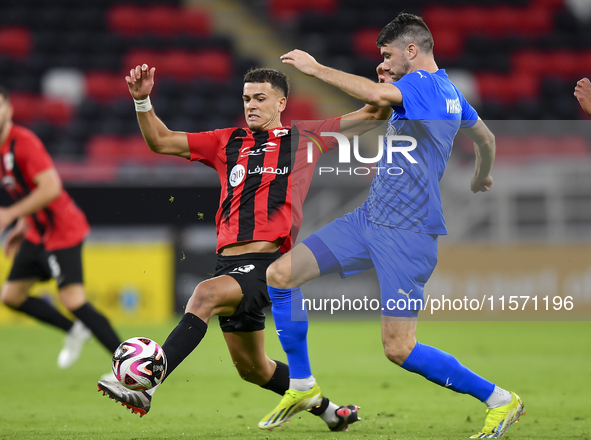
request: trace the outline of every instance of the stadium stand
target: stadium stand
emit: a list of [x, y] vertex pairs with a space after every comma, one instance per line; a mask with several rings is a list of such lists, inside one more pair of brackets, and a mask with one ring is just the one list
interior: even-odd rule
[[[290, 38], [325, 64], [371, 78], [375, 77], [375, 65], [381, 58], [375, 42], [380, 29], [401, 10], [422, 15], [434, 36], [436, 58], [440, 66], [446, 68], [454, 80], [467, 96], [475, 96], [472, 100], [484, 120], [525, 120], [534, 119], [563, 120], [586, 119], [572, 93], [576, 80], [591, 74], [591, 24], [577, 2], [558, 0], [489, 0], [482, 1], [454, 0], [443, 2], [430, 0], [404, 1], [374, 0], [369, 8], [366, 2], [355, 0], [320, 2], [308, 0], [254, 2], [255, 8], [268, 16], [270, 25], [291, 31]], [[526, 160], [534, 152], [544, 151], [542, 156], [556, 154], [591, 155], [591, 147], [585, 138], [567, 139], [575, 143], [562, 148], [533, 147], [542, 139], [507, 139], [509, 147], [498, 144], [499, 158]], [[465, 151], [473, 150], [470, 144]]]
[[[125, 153], [115, 154], [114, 166], [133, 162], [136, 152], [138, 164], [155, 164], [130, 147], [132, 137], [139, 134], [132, 105], [122, 78], [129, 67], [145, 61], [157, 67], [157, 82], [153, 98], [159, 114], [172, 129], [198, 131], [242, 123], [239, 97], [243, 72], [257, 62], [241, 57], [228, 36], [214, 34], [213, 17], [204, 9], [186, 6], [180, 1], [151, 0], [143, 1], [88, 0], [82, 4], [73, 0], [5, 0], [0, 5], [0, 83], [12, 90], [16, 121], [32, 128], [40, 136], [54, 156], [68, 161], [96, 159], [96, 145], [104, 145], [107, 137]], [[388, 19], [400, 10], [422, 14], [434, 35], [436, 56], [476, 105], [482, 117], [489, 120], [528, 119], [579, 119], [585, 117], [571, 94], [575, 81], [591, 72], [591, 25], [578, 3], [570, 0], [451, 0], [444, 3], [433, 0], [375, 0], [370, 7], [361, 0], [261, 0], [245, 3], [257, 13], [267, 17], [267, 24], [287, 41], [309, 51], [326, 64], [372, 78], [380, 56], [375, 44], [376, 35]], [[288, 119], [310, 119], [324, 116], [313, 102], [293, 96], [290, 102]], [[512, 142], [522, 153], [506, 153], [516, 158], [528, 151], [529, 142]], [[581, 154], [585, 147], [579, 142], [572, 148], [573, 154]]]
[[[258, 63], [254, 60], [240, 58], [233, 50], [232, 42], [226, 37], [212, 34], [210, 18], [205, 11], [183, 6], [179, 1], [118, 2], [107, 0], [90, 0], [83, 3], [67, 0], [51, 1], [38, 0], [10, 1], [0, 3], [0, 82], [11, 91], [15, 112], [14, 121], [30, 127], [41, 137], [51, 154], [68, 165], [77, 160], [81, 167], [90, 160], [115, 167], [125, 163], [154, 164], [157, 157], [147, 149], [141, 139], [129, 93], [123, 79], [130, 67], [145, 62], [157, 66], [157, 85], [153, 94], [153, 100], [163, 118], [173, 128], [188, 131], [200, 131], [234, 124], [242, 115], [240, 95], [243, 72]], [[99, 174], [111, 179], [117, 172], [104, 172]], [[82, 85], [72, 85], [80, 80]]]

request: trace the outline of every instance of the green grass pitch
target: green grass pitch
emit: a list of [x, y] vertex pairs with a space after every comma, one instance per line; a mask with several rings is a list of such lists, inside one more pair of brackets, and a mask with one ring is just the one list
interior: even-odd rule
[[[310, 328], [310, 350], [314, 373], [325, 394], [339, 404], [355, 403], [361, 406], [362, 421], [352, 426], [348, 433], [330, 433], [321, 420], [307, 413], [299, 414], [284, 428], [268, 432], [257, 429], [258, 420], [278, 402], [278, 396], [241, 380], [234, 369], [217, 323], [213, 321], [205, 340], [156, 393], [150, 413], [141, 419], [97, 391], [96, 380], [110, 369], [110, 357], [94, 340], [86, 346], [80, 360], [68, 370], [59, 370], [55, 361], [64, 336], [59, 332], [39, 325], [22, 327], [0, 327], [1, 354], [0, 383], [0, 440], [37, 439], [259, 439], [263, 440], [312, 439], [461, 439], [477, 432], [484, 421], [484, 406], [472, 398], [443, 389], [388, 362], [381, 347], [379, 322], [312, 322]], [[591, 322], [433, 322], [419, 324], [418, 338], [422, 342], [452, 353], [464, 364], [485, 377], [521, 395], [526, 406], [526, 416], [509, 430], [508, 439], [591, 439]], [[122, 337], [148, 336], [162, 343], [176, 322], [167, 326], [118, 329]], [[285, 359], [270, 322], [267, 333], [267, 351], [271, 358]]]

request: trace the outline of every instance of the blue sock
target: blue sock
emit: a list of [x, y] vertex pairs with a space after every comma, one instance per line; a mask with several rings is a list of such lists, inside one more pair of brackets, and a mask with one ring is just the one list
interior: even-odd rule
[[460, 393], [468, 394], [483, 402], [487, 400], [493, 392], [495, 385], [479, 376], [464, 366], [454, 357], [436, 348], [426, 345], [421, 344], [417, 342], [414, 348], [406, 360], [401, 366], [408, 371], [416, 373], [439, 385], [453, 390]]
[[312, 375], [309, 359], [307, 343], [308, 319], [307, 310], [302, 307], [303, 303], [303, 295], [300, 288], [288, 289], [282, 289], [268, 286], [268, 290], [269, 296], [272, 302], [272, 312], [275, 322], [276, 329], [282, 346], [287, 356], [289, 367], [290, 378], [297, 379], [301, 379], [306, 378]]

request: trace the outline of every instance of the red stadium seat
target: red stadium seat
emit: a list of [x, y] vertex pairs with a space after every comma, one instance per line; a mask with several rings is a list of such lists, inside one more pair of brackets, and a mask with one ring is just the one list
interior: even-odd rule
[[178, 18], [178, 24], [179, 30], [188, 35], [199, 36], [208, 36], [211, 32], [211, 23], [208, 14], [202, 11], [191, 9], [184, 9]]
[[135, 50], [128, 53], [123, 60], [127, 70], [124, 74], [128, 75], [129, 68], [146, 63], [151, 67], [156, 67], [156, 75], [163, 77], [170, 77], [179, 80], [190, 80], [196, 78], [208, 78], [217, 81], [225, 81], [229, 79], [232, 73], [232, 63], [231, 56], [224, 51], [218, 50], [187, 51], [183, 50], [173, 50], [165, 52], [160, 52], [145, 50]]
[[579, 67], [580, 77], [579, 79], [586, 76], [591, 76], [591, 50], [585, 50], [583, 51], [577, 51], [577, 58]]
[[434, 53], [436, 57], [443, 58], [447, 60], [452, 59], [456, 59], [463, 49], [463, 40], [460, 34], [452, 29], [451, 30], [438, 28], [432, 31], [435, 44], [434, 45]]
[[567, 80], [575, 78], [577, 73], [580, 72], [579, 56], [575, 53], [561, 50], [557, 50], [546, 54], [546, 65], [548, 68], [546, 72], [548, 76], [557, 76]]
[[121, 150], [121, 137], [113, 135], [96, 135], [89, 140], [86, 146], [86, 154], [90, 162], [94, 162], [107, 163], [115, 166], [121, 162], [123, 154]]
[[112, 7], [107, 13], [107, 25], [110, 30], [121, 35], [128, 36], [136, 36], [144, 33], [146, 29], [146, 25], [143, 18], [144, 14], [142, 6], [131, 4], [120, 4]]
[[518, 51], [513, 54], [512, 59], [512, 63], [513, 71], [520, 73], [524, 73], [534, 75], [541, 75], [548, 70], [548, 68], [545, 55], [537, 51], [529, 50], [524, 51]]
[[554, 24], [554, 19], [552, 11], [547, 8], [542, 8], [534, 6], [529, 7], [521, 10], [519, 20], [518, 29], [520, 34], [527, 37], [543, 35], [551, 32]]
[[331, 14], [338, 8], [338, 4], [337, 0], [269, 0], [269, 11], [271, 16], [275, 19], [281, 21], [289, 21], [293, 20], [303, 12], [316, 12], [326, 14]]
[[572, 135], [568, 136], [565, 136], [561, 138], [558, 144], [558, 148], [555, 149], [559, 151], [561, 155], [575, 156], [579, 156], [583, 157], [591, 155], [591, 146], [588, 139], [584, 137], [576, 135]]
[[10, 95], [10, 101], [14, 111], [13, 116], [15, 122], [22, 124], [28, 124], [35, 120], [38, 116], [38, 106], [37, 108], [38, 97], [31, 93], [12, 92]]
[[54, 125], [65, 126], [69, 124], [72, 118], [74, 111], [71, 105], [61, 100], [55, 99], [45, 98], [40, 100], [39, 105], [39, 109], [43, 119]]
[[559, 158], [587, 157], [591, 155], [591, 147], [587, 139], [578, 135], [555, 136], [537, 135], [522, 136], [506, 135], [496, 135], [497, 157], [500, 160], [508, 159], [512, 161], [529, 162], [542, 159], [547, 160], [551, 157], [553, 161]]
[[304, 6], [305, 2], [304, 0], [269, 0], [269, 10], [270, 14], [275, 20], [284, 21], [290, 21], [295, 19]]
[[155, 5], [145, 9], [143, 14], [144, 28], [144, 33], [153, 33], [159, 36], [165, 37], [174, 35], [180, 32], [179, 22], [183, 13], [177, 8], [165, 5]]
[[141, 65], [145, 63], [150, 67], [156, 67], [156, 75], [160, 75], [161, 71], [166, 69], [162, 60], [162, 56], [160, 52], [154, 50], [142, 49], [136, 49], [130, 51], [124, 56], [123, 65], [124, 76], [129, 75], [130, 69], [134, 68], [138, 65]]
[[216, 50], [204, 50], [193, 54], [192, 62], [195, 72], [195, 77], [204, 77], [212, 80], [221, 82], [226, 81], [231, 77], [232, 71], [232, 63], [231, 56], [225, 52]]
[[453, 13], [454, 21], [455, 22], [454, 26], [450, 26], [448, 22], [446, 29], [456, 29], [464, 34], [470, 34], [481, 33], [486, 26], [489, 19], [487, 10], [476, 6], [465, 6], [456, 9]]
[[83, 162], [59, 159], [54, 162], [61, 179], [64, 183], [73, 182], [111, 182], [115, 180], [117, 176], [117, 167], [111, 163], [104, 163], [99, 160], [87, 160]]
[[482, 100], [496, 100], [505, 103], [511, 101], [512, 97], [512, 91], [507, 86], [504, 75], [496, 73], [480, 73], [476, 75], [479, 93]]
[[366, 58], [379, 60], [382, 57], [379, 49], [376, 45], [377, 36], [381, 29], [373, 28], [363, 28], [355, 31], [353, 38], [353, 46], [355, 53], [359, 56]]
[[208, 14], [202, 11], [191, 9], [179, 8], [175, 6], [163, 5], [144, 6], [132, 5], [115, 5], [107, 12], [107, 23], [110, 30], [123, 36], [135, 36], [153, 33], [162, 37], [166, 37], [181, 34], [200, 36], [209, 35], [211, 26]]
[[445, 31], [466, 34], [482, 34], [492, 36], [503, 36], [509, 34], [515, 34], [527, 36], [534, 36], [543, 34], [551, 31], [553, 26], [553, 14], [551, 9], [547, 7], [530, 6], [526, 8], [507, 5], [491, 7], [472, 6], [460, 7], [431, 6], [424, 9], [422, 14], [432, 33]]
[[292, 121], [303, 120], [315, 120], [319, 119], [319, 115], [313, 102], [305, 98], [293, 96], [289, 98], [286, 110], [282, 113], [281, 120], [284, 125], [291, 125]]
[[21, 27], [7, 27], [3, 28], [0, 28], [0, 54], [5, 54], [17, 59], [22, 59], [28, 56], [32, 48], [32, 39], [30, 31], [28, 29]]
[[540, 76], [524, 73], [513, 73], [506, 79], [502, 81], [502, 87], [507, 87], [511, 92], [510, 102], [530, 100], [535, 100], [538, 98], [540, 90]]
[[87, 96], [100, 102], [108, 102], [121, 97], [129, 97], [129, 92], [123, 75], [115, 73], [98, 71], [91, 71], [86, 74], [86, 92]]
[[533, 7], [541, 9], [558, 9], [564, 7], [564, 0], [531, 0], [532, 6]]
[[434, 29], [443, 30], [456, 27], [460, 25], [457, 10], [454, 8], [443, 6], [430, 6], [425, 8], [421, 14], [425, 22], [431, 31], [433, 32]]
[[483, 24], [482, 30], [488, 35], [495, 36], [502, 36], [508, 33], [518, 33], [521, 24], [520, 9], [508, 6], [498, 6], [488, 9], [483, 10], [487, 18], [487, 19]]
[[166, 77], [170, 77], [179, 80], [189, 80], [197, 75], [193, 70], [192, 55], [190, 52], [181, 50], [174, 50], [172, 51], [166, 52], [159, 55], [160, 65], [156, 67], [159, 72], [159, 75]]

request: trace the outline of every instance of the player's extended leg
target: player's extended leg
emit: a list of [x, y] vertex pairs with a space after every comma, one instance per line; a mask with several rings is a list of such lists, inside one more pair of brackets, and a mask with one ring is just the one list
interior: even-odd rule
[[343, 277], [365, 271], [373, 266], [366, 248], [355, 227], [359, 209], [330, 223], [304, 240], [291, 251], [272, 264], [267, 271], [268, 292], [273, 304], [272, 310], [281, 344], [287, 355], [290, 371], [290, 388], [279, 404], [258, 423], [260, 429], [269, 429], [282, 423], [294, 413], [312, 406], [322, 393], [311, 373], [307, 344], [308, 316], [304, 306], [302, 293], [299, 287], [306, 282], [323, 275], [337, 272]]
[[61, 329], [67, 332], [72, 328], [73, 322], [61, 313], [52, 305], [48, 302], [39, 298], [29, 296], [28, 293], [36, 280], [16, 280], [14, 281], [7, 281], [2, 287], [0, 298], [3, 303], [12, 309], [26, 314], [36, 319]]
[[[205, 335], [208, 323], [213, 315], [233, 315], [242, 300], [242, 289], [235, 279], [226, 274], [201, 282], [195, 289], [185, 308], [185, 314], [162, 346], [167, 358], [167, 378], [180, 364], [199, 344]], [[118, 382], [101, 381], [98, 384], [98, 389], [113, 399], [132, 410], [133, 413], [139, 413], [141, 417], [150, 410], [152, 396], [158, 386], [146, 391], [133, 391], [126, 388]]]
[[[289, 387], [289, 367], [282, 362], [269, 359], [264, 348], [264, 330], [250, 332], [224, 332], [224, 336], [234, 364], [241, 378], [283, 396]], [[322, 418], [332, 431], [345, 431], [351, 423], [358, 421], [357, 411], [358, 407], [352, 405], [340, 407], [324, 396], [320, 405], [310, 409], [311, 413]]]
[[485, 425], [481, 432], [477, 434], [472, 438], [491, 438], [502, 437], [511, 424], [516, 421], [524, 412], [524, 407], [519, 397], [514, 393], [506, 391], [479, 376], [461, 364], [455, 357], [436, 348], [417, 342], [415, 336], [417, 322], [415, 318], [397, 318], [384, 316], [382, 323], [382, 339], [386, 356], [390, 360], [408, 371], [416, 373], [439, 385], [460, 393], [468, 394], [487, 404], [488, 410]]
[[308, 281], [320, 276], [320, 271], [314, 255], [310, 249], [304, 244], [299, 244], [292, 250], [270, 265], [267, 271], [267, 283], [269, 296], [272, 302], [272, 311], [278, 335], [283, 349], [287, 356], [290, 374], [290, 387], [279, 404], [258, 423], [260, 429], [271, 429], [282, 424], [298, 412], [318, 405], [322, 400], [321, 392], [312, 375], [309, 359], [307, 342], [308, 322], [307, 310], [303, 306], [303, 296], [299, 286]]
[[468, 394], [487, 404], [489, 410], [483, 436], [499, 436], [523, 413], [523, 405], [517, 396], [496, 386], [473, 372], [461, 364], [455, 357], [436, 348], [417, 342], [415, 337], [418, 315], [423, 303], [423, 293], [425, 284], [429, 279], [437, 262], [437, 236], [412, 232], [373, 224], [369, 224], [365, 229], [369, 248], [380, 284], [383, 311], [382, 338], [386, 356], [390, 360], [408, 371], [416, 373], [439, 385], [461, 393]]
[[64, 305], [77, 319], [66, 337], [64, 347], [58, 357], [58, 364], [63, 368], [70, 367], [79, 356], [82, 346], [90, 337], [92, 333], [111, 355], [116, 350], [121, 341], [113, 328], [107, 318], [93, 307], [91, 303], [87, 301], [84, 288], [82, 283], [73, 283], [66, 285], [60, 286], [59, 292], [60, 300]]

